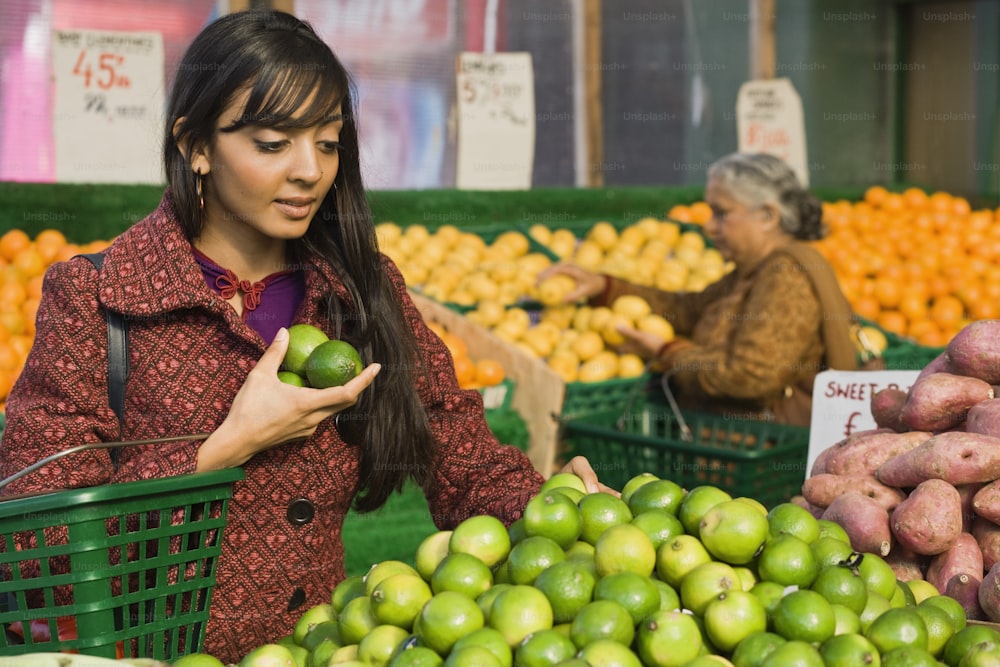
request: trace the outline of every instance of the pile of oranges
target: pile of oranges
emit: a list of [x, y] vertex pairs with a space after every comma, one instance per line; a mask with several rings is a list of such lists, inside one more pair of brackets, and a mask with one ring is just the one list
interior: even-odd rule
[[55, 262], [65, 260], [79, 253], [100, 251], [109, 244], [105, 241], [96, 241], [82, 245], [70, 243], [61, 231], [54, 229], [42, 230], [33, 240], [24, 230], [12, 229], [0, 236], [0, 412], [13, 384], [23, 367], [35, 333], [35, 316], [40, 302], [43, 276], [47, 268]]
[[472, 359], [468, 351], [465, 341], [457, 334], [447, 330], [444, 326], [436, 322], [429, 322], [428, 325], [442, 340], [451, 353], [459, 386], [464, 389], [476, 389], [498, 385], [506, 379], [505, 371], [501, 363], [494, 359], [488, 358]]
[[1000, 318], [1000, 210], [973, 210], [966, 199], [940, 191], [929, 194], [916, 186], [897, 193], [878, 185], [868, 187], [861, 202], [836, 201], [824, 203], [824, 220], [828, 228], [828, 236], [814, 245], [833, 265], [844, 293], [857, 314], [878, 324], [882, 329], [930, 347], [943, 346], [971, 320]]

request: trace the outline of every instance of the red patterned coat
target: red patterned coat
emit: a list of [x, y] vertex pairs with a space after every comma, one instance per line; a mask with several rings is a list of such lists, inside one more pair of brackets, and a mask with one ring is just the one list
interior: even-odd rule
[[[156, 211], [120, 235], [108, 249], [101, 275], [82, 257], [53, 265], [46, 275], [34, 347], [8, 401], [7, 424], [0, 446], [0, 475], [7, 476], [48, 455], [83, 442], [141, 439], [213, 431], [223, 420], [236, 393], [267, 344], [208, 286], [176, 219], [168, 193]], [[226, 662], [238, 662], [249, 649], [289, 633], [304, 609], [329, 600], [333, 586], [344, 577], [341, 529], [357, 483], [358, 451], [341, 440], [330, 418], [306, 442], [280, 446], [257, 455], [244, 465], [246, 481], [236, 483], [218, 573], [205, 649]], [[500, 445], [486, 426], [480, 394], [458, 389], [448, 348], [427, 327], [407, 294], [402, 276], [387, 257], [383, 261], [425, 356], [429, 372], [417, 385], [439, 444], [433, 483], [425, 490], [434, 520], [443, 530], [474, 514], [491, 514], [512, 522], [543, 480], [519, 449]], [[107, 483], [111, 467], [106, 449], [67, 456], [9, 485], [5, 494]], [[184, 442], [122, 450], [114, 481], [154, 478], [193, 472], [198, 443]], [[108, 403], [106, 324], [98, 303], [123, 313], [128, 318], [130, 367], [123, 434]], [[317, 271], [307, 271], [305, 296], [294, 321], [325, 325], [319, 317], [325, 278], [348, 303], [347, 293], [328, 263], [316, 260]]]

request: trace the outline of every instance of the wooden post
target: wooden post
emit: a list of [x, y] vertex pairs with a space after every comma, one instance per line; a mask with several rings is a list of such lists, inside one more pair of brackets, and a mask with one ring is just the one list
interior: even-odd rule
[[588, 185], [592, 187], [604, 187], [604, 173], [601, 167], [604, 159], [603, 139], [602, 87], [601, 0], [584, 0], [584, 58], [585, 66], [584, 81], [585, 93], [584, 100], [586, 119], [586, 146], [582, 147], [587, 159]]
[[750, 79], [774, 79], [776, 70], [775, 41], [774, 25], [775, 21], [775, 0], [750, 0]]

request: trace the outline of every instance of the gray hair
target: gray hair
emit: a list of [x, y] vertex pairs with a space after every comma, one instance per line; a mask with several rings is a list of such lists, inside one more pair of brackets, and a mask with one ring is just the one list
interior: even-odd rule
[[719, 159], [710, 166], [707, 173], [708, 179], [716, 179], [737, 200], [749, 206], [775, 205], [779, 212], [781, 229], [799, 240], [813, 240], [822, 238], [825, 234], [822, 219], [822, 205], [818, 198], [805, 189], [790, 166], [778, 157], [762, 153], [732, 153]]

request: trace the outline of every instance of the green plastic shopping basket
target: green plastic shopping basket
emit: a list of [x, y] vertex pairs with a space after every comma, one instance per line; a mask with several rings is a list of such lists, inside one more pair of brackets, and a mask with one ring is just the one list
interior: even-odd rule
[[202, 648], [233, 482], [243, 478], [243, 469], [231, 469], [0, 499], [0, 621], [5, 631], [0, 638], [0, 655], [68, 651], [109, 658], [150, 658], [169, 661]]

